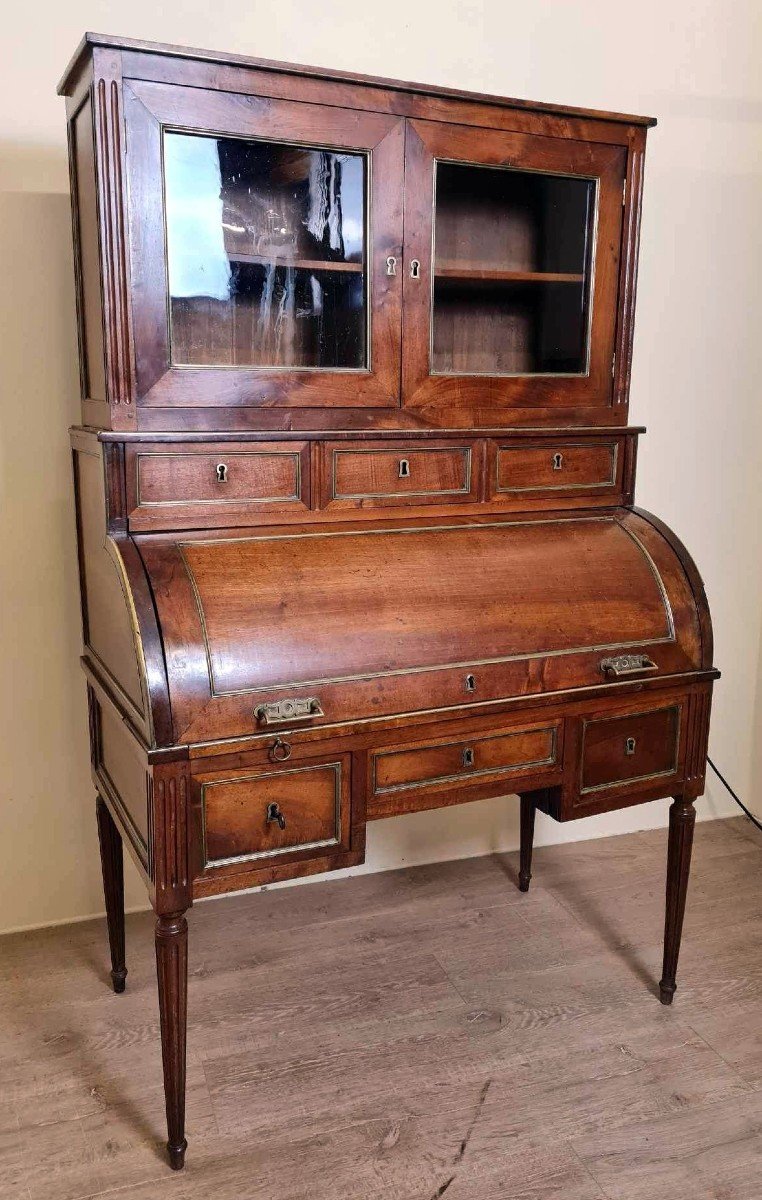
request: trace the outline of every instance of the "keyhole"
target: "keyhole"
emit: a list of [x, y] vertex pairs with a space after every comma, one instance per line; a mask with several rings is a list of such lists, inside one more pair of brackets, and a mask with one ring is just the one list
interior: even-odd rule
[[411, 278], [415, 279], [419, 279], [420, 275], [421, 265], [419, 260], [413, 259], [410, 265], [410, 270]]
[[410, 467], [409, 460], [401, 459], [399, 463], [399, 478], [408, 478], [410, 475]]
[[228, 468], [226, 464], [221, 463], [216, 466], [216, 477], [218, 482], [222, 483], [227, 482]]
[[563, 456], [559, 451], [553, 455], [553, 470], [561, 470], [563, 463]]
[[474, 692], [476, 689], [476, 681], [474, 675], [468, 674], [465, 679], [465, 687], [468, 692]]
[[628, 756], [634, 755], [636, 747], [636, 739], [632, 737], [627, 737], [625, 744], [625, 754]]
[[272, 802], [267, 805], [266, 819], [267, 823], [276, 822], [280, 829], [284, 830], [286, 826], [286, 820], [284, 815], [280, 809], [277, 802]]
[[396, 275], [396, 258], [393, 256], [388, 256], [386, 260], [386, 274], [391, 277]]
[[473, 748], [465, 748], [463, 752], [463, 765], [467, 768], [473, 768], [475, 761], [475, 754]]

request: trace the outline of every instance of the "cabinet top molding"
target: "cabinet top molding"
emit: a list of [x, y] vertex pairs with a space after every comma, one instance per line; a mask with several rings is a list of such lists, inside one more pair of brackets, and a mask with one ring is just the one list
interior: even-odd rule
[[240, 55], [90, 32], [86, 32], [69, 63], [57, 89], [59, 95], [69, 95], [73, 89], [80, 70], [91, 48], [113, 49], [141, 54], [152, 54], [216, 64], [222, 64], [298, 76], [304, 76], [331, 82], [359, 84], [371, 88], [426, 95], [561, 116], [652, 127], [656, 124], [656, 118], [652, 117], [548, 103], [543, 103], [379, 77]]

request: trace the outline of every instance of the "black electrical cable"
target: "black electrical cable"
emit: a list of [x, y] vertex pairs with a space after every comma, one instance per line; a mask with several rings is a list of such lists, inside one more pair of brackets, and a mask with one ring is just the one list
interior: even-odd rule
[[744, 804], [711, 759], [709, 757], [707, 760], [712, 769], [732, 797], [752, 823], [759, 829], [762, 830], [762, 823], [756, 818], [752, 814]]

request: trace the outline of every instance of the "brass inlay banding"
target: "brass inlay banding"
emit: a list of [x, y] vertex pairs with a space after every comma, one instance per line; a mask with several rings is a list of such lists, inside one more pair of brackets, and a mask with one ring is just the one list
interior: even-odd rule
[[[201, 787], [202, 839], [204, 869], [284, 855], [290, 853], [341, 845], [341, 762], [329, 762], [316, 766], [296, 767], [291, 769], [244, 775], [204, 783]], [[297, 843], [287, 846], [216, 859], [208, 859], [206, 829], [206, 792], [213, 787], [236, 783], [257, 782], [263, 779], [293, 775], [329, 769], [334, 771], [334, 809], [335, 837], [304, 843]]]
[[[649, 552], [636, 535], [624, 525], [610, 517], [598, 516], [543, 519], [529, 523], [522, 521], [498, 521], [390, 529], [347, 530], [276, 535], [267, 534], [225, 539], [209, 539], [176, 543], [193, 591], [203, 638], [212, 698], [257, 694], [400, 676], [423, 674], [455, 669], [504, 664], [509, 662], [528, 661], [646, 645], [652, 645], [675, 641], [675, 629], [672, 609], [663, 581]], [[505, 655], [476, 660], [467, 660], [303, 680], [279, 681], [247, 688], [221, 690], [216, 685], [210, 645], [202, 601], [194, 574], [185, 552], [186, 548], [228, 543], [301, 540], [306, 539], [343, 537], [389, 536], [448, 530], [522, 527], [528, 525], [561, 525], [571, 523], [589, 524], [600, 523], [616, 525], [635, 543], [645, 559], [655, 580], [664, 609], [666, 621], [666, 634], [660, 637]]]
[[383, 787], [377, 785], [377, 762], [379, 758], [411, 753], [421, 750], [437, 750], [463, 745], [463, 738], [434, 746], [414, 747], [404, 747], [397, 749], [385, 749], [373, 754], [372, 785], [374, 795], [381, 795], [451, 782], [464, 783], [472, 779], [512, 773], [535, 767], [555, 764], [557, 756], [557, 726], [550, 726], [536, 730], [508, 730], [489, 735], [478, 735], [472, 740], [475, 746], [490, 740], [515, 737], [528, 733], [549, 733], [551, 737], [551, 746], [549, 755], [544, 758], [488, 768], [477, 768], [446, 775], [428, 777]]
[[301, 500], [302, 483], [301, 474], [301, 456], [298, 451], [286, 450], [262, 450], [258, 451], [235, 452], [227, 456], [228, 460], [266, 458], [277, 456], [287, 457], [295, 460], [295, 490], [293, 494], [256, 497], [235, 497], [224, 496], [214, 499], [195, 498], [191, 499], [145, 500], [141, 495], [141, 464], [148, 459], [185, 459], [201, 461], [205, 458], [214, 458], [215, 455], [186, 453], [138, 453], [137, 458], [136, 483], [136, 507], [152, 508], [165, 507], [185, 507], [199, 504], [210, 505], [234, 505], [297, 502]]
[[535, 492], [562, 491], [590, 491], [614, 486], [617, 481], [618, 451], [618, 443], [605, 444], [597, 443], [563, 443], [563, 451], [580, 448], [587, 449], [601, 448], [611, 450], [611, 476], [608, 480], [592, 483], [574, 484], [570, 483], [548, 484], [537, 484], [519, 487], [499, 486], [499, 454], [504, 453], [519, 453], [540, 449], [537, 447], [499, 446], [495, 462], [495, 494], [513, 494]]
[[[582, 735], [580, 755], [580, 796], [613, 788], [626, 786], [638, 782], [645, 782], [674, 775], [678, 770], [681, 726], [682, 702], [660, 708], [649, 709], [632, 713], [616, 714], [608, 718], [582, 719]], [[588, 726], [594, 724], [629, 720], [644, 716], [649, 716], [659, 712], [676, 712], [677, 724], [674, 748], [673, 766], [664, 770], [583, 787], [582, 783], [585, 761], [585, 738]]]
[[348, 449], [333, 449], [332, 454], [331, 485], [331, 498], [338, 500], [356, 500], [382, 498], [391, 498], [402, 500], [412, 497], [468, 494], [471, 490], [472, 466], [472, 447], [453, 447], [415, 448], [411, 450], [407, 446], [402, 452], [411, 460], [417, 455], [446, 454], [460, 453], [465, 458], [465, 477], [463, 486], [449, 489], [439, 489], [433, 488], [414, 491], [405, 489], [383, 492], [342, 493], [338, 490], [336, 477], [337, 461], [339, 455], [375, 454], [400, 458], [400, 450], [386, 447], [373, 449], [360, 447]]

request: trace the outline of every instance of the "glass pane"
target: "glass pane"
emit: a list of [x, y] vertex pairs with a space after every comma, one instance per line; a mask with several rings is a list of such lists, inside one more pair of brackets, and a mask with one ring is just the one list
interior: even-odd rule
[[595, 180], [508, 169], [436, 163], [435, 258], [432, 307], [433, 319], [431, 356], [433, 373], [509, 375], [538, 374], [585, 374], [588, 368], [589, 317], [596, 188]]
[[365, 252], [366, 155], [247, 140], [168, 132], [164, 135], [164, 158], [171, 352], [172, 364], [285, 368], [363, 369], [367, 364], [367, 314]]

